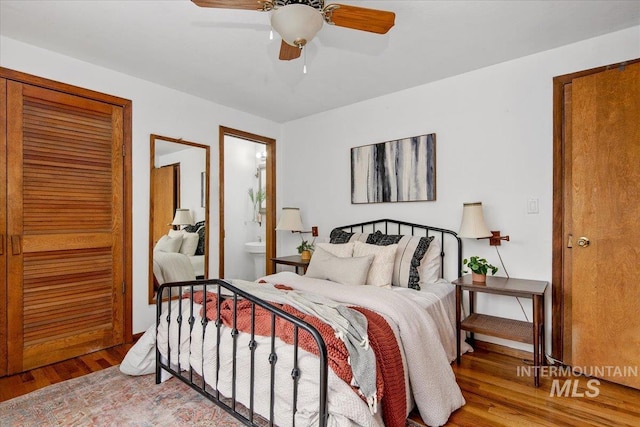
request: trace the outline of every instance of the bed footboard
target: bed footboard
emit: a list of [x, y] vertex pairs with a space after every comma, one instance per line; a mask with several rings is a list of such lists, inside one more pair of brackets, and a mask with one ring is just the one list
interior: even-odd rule
[[[318, 383], [318, 426], [326, 426], [328, 419], [327, 397], [328, 379], [328, 361], [327, 348], [320, 334], [314, 327], [277, 307], [238, 288], [225, 281], [216, 279], [164, 284], [158, 288], [156, 336], [162, 324], [166, 321], [166, 343], [156, 342], [156, 383], [160, 383], [163, 370], [181, 380], [246, 425], [260, 425], [265, 419], [269, 426], [274, 425], [274, 411], [276, 396], [276, 365], [278, 361], [278, 352], [276, 348], [276, 320], [290, 323], [293, 329], [293, 344], [285, 349], [292, 352], [293, 362], [290, 378], [291, 396], [291, 425], [295, 426], [298, 401], [298, 385], [300, 370], [298, 366], [299, 335], [303, 330], [311, 336], [317, 345], [319, 362]], [[256, 378], [256, 307], [268, 311], [271, 323], [270, 347], [268, 358], [270, 388], [268, 413], [257, 414], [254, 405], [257, 398], [264, 399], [262, 395], [256, 396], [255, 382]], [[209, 355], [215, 362], [214, 378], [206, 377], [204, 368], [198, 373], [190, 363], [180, 363], [186, 356], [189, 361], [190, 354], [185, 355], [182, 343], [188, 343], [187, 348], [191, 352], [192, 334], [197, 321], [201, 322], [203, 344], [207, 327], [215, 329], [215, 355]], [[244, 366], [249, 365], [249, 382], [248, 401], [238, 401], [236, 382], [239, 374], [248, 375], [236, 360], [239, 350], [239, 337], [243, 334], [248, 334], [248, 361], [244, 360]], [[217, 387], [218, 379], [221, 374], [220, 351], [232, 353], [231, 378], [230, 395], [223, 395]], [[209, 320], [206, 315], [199, 317], [200, 308], [194, 308], [194, 298], [183, 298], [200, 291], [216, 295], [215, 302], [209, 302], [203, 297], [202, 305], [203, 312], [207, 314], [207, 304], [215, 304], [216, 319]], [[240, 332], [237, 325], [238, 317], [238, 301], [250, 301], [250, 331]], [[221, 304], [224, 299], [233, 305], [231, 324], [223, 330], [223, 320], [221, 316]], [[162, 357], [160, 346], [166, 346], [163, 350], [168, 357]], [[223, 339], [223, 333], [230, 333], [231, 339]], [[278, 377], [278, 387], [282, 387], [283, 379]], [[203, 360], [207, 356], [203, 347]]]

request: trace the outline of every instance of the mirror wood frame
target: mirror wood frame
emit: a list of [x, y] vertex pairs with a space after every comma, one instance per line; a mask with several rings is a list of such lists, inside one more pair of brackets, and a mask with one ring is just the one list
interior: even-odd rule
[[150, 173], [149, 177], [150, 187], [149, 222], [149, 248], [148, 267], [149, 283], [148, 287], [149, 291], [149, 304], [155, 304], [156, 302], [153, 275], [153, 250], [154, 246], [153, 237], [154, 213], [154, 198], [155, 194], [154, 181], [151, 176], [152, 172], [155, 167], [156, 141], [161, 141], [189, 146], [195, 148], [200, 148], [205, 150], [205, 181], [206, 185], [204, 198], [205, 202], [204, 210], [205, 232], [204, 276], [204, 278], [209, 278], [209, 257], [210, 249], [209, 245], [210, 225], [209, 217], [210, 207], [210, 146], [193, 142], [163, 136], [155, 134], [150, 134]]
[[265, 274], [267, 275], [275, 273], [271, 260], [276, 254], [276, 235], [275, 231], [276, 223], [276, 140], [274, 139], [254, 134], [231, 128], [220, 126], [219, 131], [219, 247], [219, 277], [224, 279], [225, 249], [225, 187], [224, 183], [225, 165], [224, 146], [225, 140], [225, 136], [230, 136], [265, 145], [267, 156], [265, 168], [266, 168], [266, 191], [268, 196], [266, 200], [265, 243], [266, 252], [265, 257]]

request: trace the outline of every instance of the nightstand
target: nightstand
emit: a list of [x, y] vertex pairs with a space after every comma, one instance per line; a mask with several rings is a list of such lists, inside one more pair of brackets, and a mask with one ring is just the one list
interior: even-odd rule
[[295, 266], [295, 272], [300, 275], [299, 271], [300, 267], [305, 274], [309, 264], [309, 260], [302, 260], [300, 255], [296, 255], [292, 256], [278, 257], [271, 258], [273, 265], [273, 272], [276, 273], [276, 268], [277, 264]]
[[[471, 275], [466, 275], [453, 281], [452, 284], [456, 286], [456, 321], [457, 343], [457, 363], [460, 364], [460, 344], [461, 330], [470, 331], [472, 340], [474, 332], [533, 345], [534, 385], [538, 388], [540, 366], [545, 363], [544, 316], [544, 293], [549, 282], [489, 276], [485, 284], [472, 283]], [[475, 313], [475, 293], [487, 293], [532, 299], [533, 305], [533, 320], [529, 322]], [[463, 291], [469, 291], [469, 316], [462, 320], [461, 304]]]

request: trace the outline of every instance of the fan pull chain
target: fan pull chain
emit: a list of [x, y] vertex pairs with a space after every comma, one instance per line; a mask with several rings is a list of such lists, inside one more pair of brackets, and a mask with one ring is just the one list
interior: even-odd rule
[[303, 69], [303, 74], [305, 74], [307, 73], [306, 60], [306, 49], [303, 48], [303, 53], [304, 59], [303, 57], [304, 62]]

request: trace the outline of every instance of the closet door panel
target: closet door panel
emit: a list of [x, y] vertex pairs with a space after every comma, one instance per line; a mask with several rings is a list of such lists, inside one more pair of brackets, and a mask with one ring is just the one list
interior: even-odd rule
[[10, 82], [10, 103], [21, 112], [21, 120], [11, 121], [8, 160], [12, 170], [8, 179], [10, 254], [9, 373], [22, 371], [118, 344], [123, 342], [123, 199], [122, 108], [80, 97], [18, 83]]

